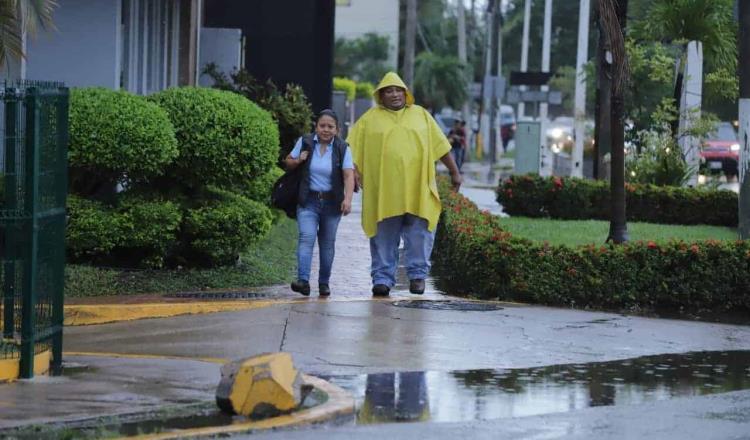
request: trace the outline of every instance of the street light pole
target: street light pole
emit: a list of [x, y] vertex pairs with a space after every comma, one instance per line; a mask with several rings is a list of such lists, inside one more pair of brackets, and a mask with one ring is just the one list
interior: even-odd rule
[[577, 55], [576, 66], [576, 77], [574, 109], [575, 123], [575, 144], [573, 152], [571, 174], [574, 177], [583, 177], [583, 146], [585, 138], [586, 102], [586, 78], [584, 74], [585, 65], [588, 60], [588, 53], [590, 0], [580, 0]]
[[739, 177], [740, 181], [739, 212], [739, 234], [742, 239], [750, 239], [750, 180], [747, 173], [750, 168], [750, 130], [750, 2], [746, 0], [738, 0], [739, 41], [739, 80], [740, 84], [739, 95], [739, 123], [740, 149]]
[[[548, 124], [548, 104], [546, 101], [539, 104], [539, 115], [541, 139], [541, 152], [540, 175], [544, 176], [553, 174], [553, 157], [552, 153], [547, 147], [546, 128]], [[551, 32], [552, 0], [545, 0], [543, 31], [542, 56], [541, 68], [542, 72], [550, 72]], [[546, 92], [550, 88], [546, 85], [542, 85], [541, 90]]]
[[[528, 70], [529, 35], [529, 31], [531, 14], [531, 0], [525, 0], [524, 18], [522, 38], [522, 43], [521, 64], [520, 68], [521, 72], [527, 72]], [[525, 115], [525, 105], [523, 102], [519, 102], [518, 106], [517, 117], [519, 119]], [[522, 85], [521, 89], [525, 89]]]

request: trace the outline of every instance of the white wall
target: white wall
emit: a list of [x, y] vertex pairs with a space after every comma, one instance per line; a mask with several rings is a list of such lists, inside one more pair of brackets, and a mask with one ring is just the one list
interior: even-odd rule
[[351, 39], [357, 38], [367, 33], [373, 32], [390, 37], [390, 51], [388, 63], [391, 68], [396, 69], [398, 61], [399, 21], [399, 0], [349, 0], [349, 6], [342, 5], [343, 2], [338, 3], [335, 12], [335, 38], [341, 37]]
[[102, 86], [115, 89], [119, 88], [120, 64], [120, 45], [118, 29], [120, 25], [121, 0], [61, 0], [53, 16], [54, 23], [57, 29], [28, 38], [27, 46], [26, 79], [62, 81], [68, 86]]

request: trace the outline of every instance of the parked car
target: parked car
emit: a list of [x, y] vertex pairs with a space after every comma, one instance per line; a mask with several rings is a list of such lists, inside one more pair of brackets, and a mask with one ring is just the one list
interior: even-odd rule
[[723, 172], [728, 178], [738, 175], [739, 154], [740, 148], [738, 135], [732, 123], [728, 122], [720, 122], [717, 127], [716, 130], [708, 135], [703, 142], [701, 152], [701, 168], [709, 172]]

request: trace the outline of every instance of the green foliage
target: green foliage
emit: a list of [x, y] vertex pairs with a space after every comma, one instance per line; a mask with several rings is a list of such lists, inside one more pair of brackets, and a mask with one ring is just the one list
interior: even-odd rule
[[672, 136], [670, 129], [660, 131], [644, 131], [639, 134], [641, 147], [639, 152], [634, 149], [628, 151], [625, 164], [626, 170], [626, 181], [631, 183], [650, 184], [661, 186], [682, 186], [696, 173], [698, 169], [690, 169], [682, 155], [680, 148]]
[[340, 77], [333, 77], [333, 90], [345, 92], [347, 97], [347, 101], [353, 101], [356, 96], [356, 82], [348, 78]]
[[270, 79], [265, 82], [260, 82], [247, 71], [243, 69], [228, 76], [218, 70], [216, 64], [208, 64], [203, 72], [214, 80], [214, 88], [230, 91], [243, 95], [270, 113], [278, 124], [279, 132], [279, 144], [282, 150], [279, 154], [279, 158], [284, 158], [293, 147], [295, 140], [310, 130], [313, 117], [313, 113], [308, 99], [301, 87], [293, 84], [287, 84], [283, 94]]
[[436, 110], [446, 106], [460, 108], [468, 97], [467, 86], [467, 77], [464, 66], [455, 56], [442, 56], [427, 52], [423, 52], [416, 57], [415, 64], [414, 85], [413, 89], [416, 100], [424, 106]]
[[165, 111], [142, 97], [123, 91], [115, 91], [103, 88], [72, 89], [70, 105], [70, 132], [69, 155], [71, 191], [84, 195], [92, 195], [100, 186], [141, 180], [163, 173], [165, 166], [173, 161], [178, 155], [177, 143], [173, 127]]
[[219, 265], [230, 264], [236, 260], [240, 253], [267, 234], [271, 227], [273, 216], [269, 208], [244, 196], [226, 191], [213, 189], [213, 199], [207, 203], [186, 212], [183, 233], [190, 249], [188, 253], [197, 256], [191, 260], [207, 265]]
[[448, 183], [444, 181], [439, 185], [443, 207], [433, 254], [434, 270], [449, 293], [470, 293], [482, 298], [523, 301], [549, 305], [612, 310], [664, 310], [686, 312], [706, 311], [750, 311], [750, 243], [746, 241], [706, 241], [691, 243], [682, 241], [658, 242], [634, 242], [623, 245], [551, 246], [515, 237], [502, 228], [502, 220], [478, 209], [462, 195], [450, 191]]
[[[511, 177], [500, 182], [497, 192], [497, 199], [505, 211], [512, 216], [537, 217], [547, 217], [559, 219], [594, 219], [609, 220], [611, 208], [609, 182], [557, 177], [547, 178], [531, 175]], [[724, 226], [736, 226], [738, 221], [737, 204], [737, 194], [731, 191], [673, 187], [663, 187], [652, 185], [626, 184], [627, 220], [654, 223], [691, 225], [702, 224]]]
[[277, 167], [272, 167], [267, 173], [249, 182], [248, 188], [244, 193], [244, 195], [251, 199], [265, 204], [269, 203], [273, 184], [284, 174], [284, 171]]
[[181, 214], [178, 206], [170, 201], [148, 200], [138, 197], [125, 197], [118, 208], [112, 208], [98, 202], [72, 195], [68, 199], [69, 220], [66, 230], [66, 240], [68, 252], [74, 261], [91, 261], [107, 264], [121, 264], [150, 267], [161, 267], [174, 244], [181, 219]]
[[68, 264], [65, 269], [65, 292], [67, 296], [78, 297], [164, 293], [213, 289], [246, 289], [250, 287], [286, 283], [294, 279], [296, 263], [295, 254], [297, 238], [297, 224], [284, 216], [272, 229], [268, 235], [249, 249], [241, 253], [241, 261], [237, 265], [206, 269], [200, 268], [181, 268], [165, 270], [127, 270], [93, 267], [88, 265]]
[[168, 89], [148, 97], [166, 110], [175, 128], [180, 150], [180, 156], [169, 169], [168, 176], [175, 183], [191, 188], [199, 188], [206, 185], [215, 185], [221, 187], [232, 187], [249, 177], [264, 175], [272, 165], [278, 148], [278, 129], [270, 114], [242, 96], [226, 91], [202, 88], [186, 87]]
[[375, 85], [369, 82], [358, 82], [356, 85], [356, 92], [355, 94], [356, 98], [372, 99], [375, 88]]
[[361, 37], [353, 39], [337, 38], [335, 42], [333, 66], [333, 75], [337, 77], [348, 77], [360, 81], [377, 82], [389, 69], [386, 64], [389, 56], [389, 37], [373, 33], [366, 33]]

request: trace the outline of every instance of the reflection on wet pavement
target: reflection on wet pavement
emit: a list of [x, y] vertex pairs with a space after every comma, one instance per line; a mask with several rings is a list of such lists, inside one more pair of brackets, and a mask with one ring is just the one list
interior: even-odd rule
[[331, 377], [327, 379], [353, 393], [358, 400], [357, 423], [362, 424], [407, 421], [427, 421], [451, 422], [507, 418], [564, 412], [595, 406], [628, 405], [677, 397], [721, 393], [750, 388], [750, 351], [719, 351], [650, 356], [618, 361], [548, 366], [524, 369], [474, 370], [444, 372], [407, 372]]

